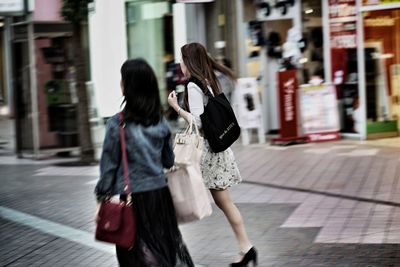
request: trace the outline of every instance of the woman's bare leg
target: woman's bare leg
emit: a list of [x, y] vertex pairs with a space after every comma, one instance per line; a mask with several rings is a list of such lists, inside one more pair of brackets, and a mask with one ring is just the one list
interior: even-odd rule
[[217, 206], [223, 211], [231, 226], [238, 242], [239, 246], [241, 252], [247, 252], [252, 246], [247, 234], [244, 224], [243, 219], [240, 212], [236, 206], [232, 201], [228, 190], [210, 190], [213, 198]]

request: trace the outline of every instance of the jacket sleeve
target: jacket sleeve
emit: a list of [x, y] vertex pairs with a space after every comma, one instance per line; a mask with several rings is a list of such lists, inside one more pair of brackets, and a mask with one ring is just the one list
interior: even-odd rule
[[97, 200], [100, 201], [104, 199], [112, 193], [113, 186], [116, 181], [116, 177], [118, 168], [120, 164], [121, 158], [121, 153], [119, 133], [119, 127], [117, 122], [112, 118], [110, 118], [107, 123], [106, 130], [105, 138], [103, 144], [103, 148], [100, 163], [100, 178], [95, 188], [95, 192]]
[[175, 158], [173, 150], [173, 144], [171, 136], [171, 133], [168, 127], [168, 133], [166, 137], [164, 139], [164, 145], [162, 151], [162, 161], [163, 167], [168, 169], [172, 167], [174, 163]]
[[195, 84], [193, 83], [189, 83], [188, 86], [188, 99], [190, 111], [190, 113], [194, 116], [195, 122], [200, 129], [202, 126], [200, 115], [203, 114], [204, 110], [204, 104], [203, 100], [204, 94], [200, 88]]

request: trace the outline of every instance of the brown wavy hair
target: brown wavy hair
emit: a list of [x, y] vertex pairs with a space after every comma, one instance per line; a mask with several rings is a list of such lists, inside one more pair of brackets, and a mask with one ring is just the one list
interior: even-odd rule
[[207, 86], [209, 85], [212, 90], [214, 95], [218, 95], [223, 91], [216, 76], [215, 71], [218, 71], [225, 75], [231, 79], [236, 80], [235, 74], [228, 68], [218, 63], [212, 58], [208, 55], [207, 51], [204, 46], [199, 43], [190, 43], [181, 47], [182, 60], [186, 67], [190, 75], [190, 78], [198, 81], [202, 85], [200, 86], [204, 93], [207, 93]]

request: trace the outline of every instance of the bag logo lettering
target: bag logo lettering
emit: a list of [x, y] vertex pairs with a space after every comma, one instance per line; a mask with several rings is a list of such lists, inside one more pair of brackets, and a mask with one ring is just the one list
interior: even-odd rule
[[219, 137], [219, 139], [221, 139], [234, 127], [234, 123], [232, 122], [224, 131]]

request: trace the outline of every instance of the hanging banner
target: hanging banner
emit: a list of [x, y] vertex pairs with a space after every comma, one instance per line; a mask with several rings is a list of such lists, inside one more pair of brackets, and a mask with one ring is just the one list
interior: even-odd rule
[[299, 143], [303, 143], [308, 141], [308, 137], [304, 136], [299, 136], [298, 127], [298, 104], [297, 93], [298, 89], [297, 72], [296, 70], [289, 70], [285, 71], [278, 72], [278, 87], [280, 119], [280, 137], [274, 138], [271, 139], [271, 144], [282, 144], [286, 145]]
[[304, 133], [310, 140], [315, 142], [320, 141], [331, 141], [340, 139], [339, 130], [340, 132], [337, 100], [335, 86], [323, 84], [318, 86], [306, 85], [300, 86], [299, 93], [299, 97], [301, 120]]
[[297, 83], [296, 70], [291, 70], [287, 71], [278, 72], [279, 93], [280, 115], [280, 133], [282, 138], [297, 137], [298, 134], [297, 129], [297, 104], [296, 93], [298, 84]]

